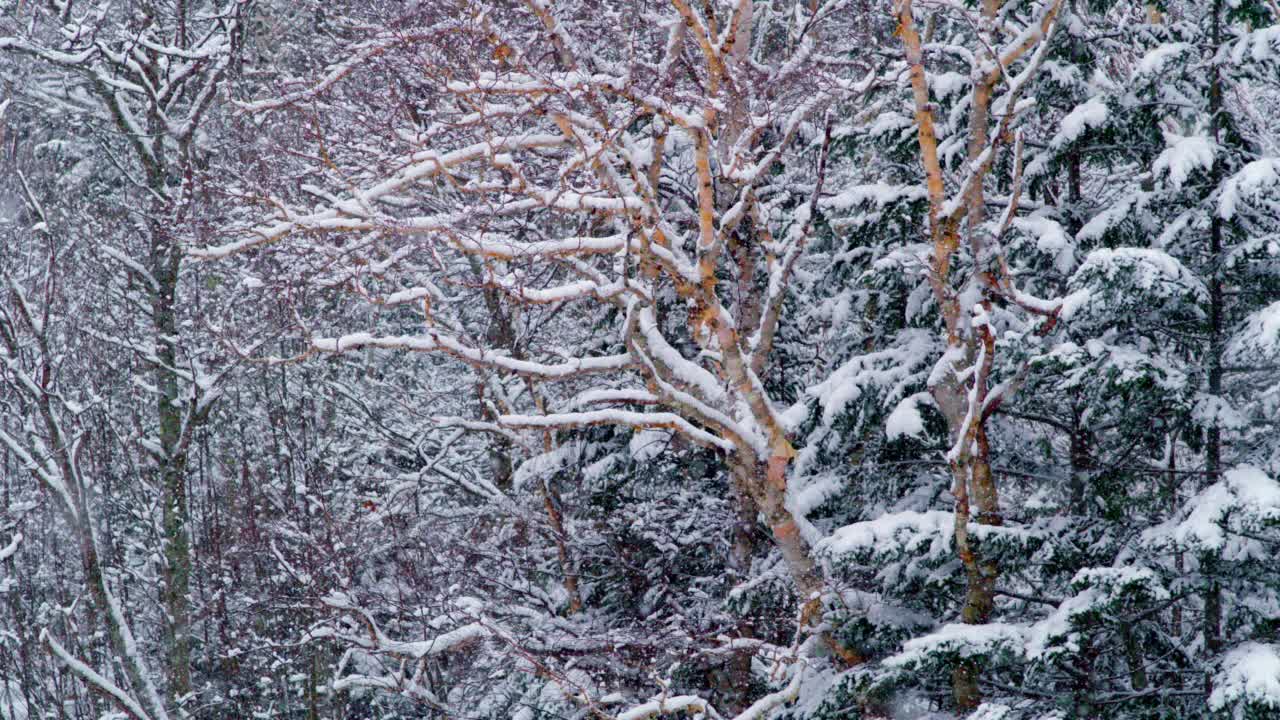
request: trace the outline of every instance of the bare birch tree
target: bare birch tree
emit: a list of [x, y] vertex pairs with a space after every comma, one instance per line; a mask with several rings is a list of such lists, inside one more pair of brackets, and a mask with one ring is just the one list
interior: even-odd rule
[[[325, 263], [327, 283], [344, 283], [385, 306], [419, 306], [421, 329], [405, 336], [356, 331], [311, 337], [313, 352], [376, 348], [440, 353], [499, 376], [520, 378], [528, 390], [522, 399], [496, 398], [495, 432], [541, 432], [604, 424], [670, 431], [724, 454], [746, 519], [762, 518], [788, 566], [803, 607], [802, 626], [820, 627], [825, 579], [810, 550], [813, 537], [787, 507], [788, 470], [794, 455], [787, 420], [764, 383], [794, 268], [809, 241], [830, 149], [830, 113], [858, 98], [871, 82], [862, 62], [836, 52], [833, 45], [850, 27], [838, 1], [783, 15], [748, 0], [715, 11], [683, 2], [575, 7], [530, 0], [517, 10], [462, 3], [438, 9], [421, 25], [387, 32], [358, 45], [314, 86], [243, 106], [254, 116], [323, 102], [336, 83], [353, 82], [373, 59], [408, 47], [428, 78], [406, 126], [394, 128], [397, 156], [346, 156], [335, 143], [321, 148], [332, 189], [309, 185], [302, 190], [322, 200], [320, 208], [277, 203], [274, 220], [246, 228], [230, 243], [193, 252], [201, 258], [218, 258], [271, 246], [309, 266]], [[461, 319], [467, 304], [445, 287], [469, 285], [455, 268], [479, 267], [483, 291], [499, 293], [512, 312], [549, 305], [595, 319], [617, 350], [585, 355], [547, 337], [529, 339], [521, 355], [467, 332]], [[830, 642], [846, 663], [861, 662], [857, 653]], [[361, 237], [353, 246], [332, 238], [339, 234]]]

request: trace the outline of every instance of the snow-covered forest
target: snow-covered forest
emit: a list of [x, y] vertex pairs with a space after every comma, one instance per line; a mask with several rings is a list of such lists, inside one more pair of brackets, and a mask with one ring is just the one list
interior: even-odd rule
[[0, 0], [0, 720], [362, 719], [539, 720], [1139, 720], [1280, 718], [1280, 4], [1275, 0]]

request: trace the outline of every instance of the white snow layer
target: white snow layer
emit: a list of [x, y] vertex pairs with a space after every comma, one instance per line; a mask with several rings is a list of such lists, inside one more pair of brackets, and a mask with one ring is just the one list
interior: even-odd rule
[[1101, 126], [1108, 118], [1108, 108], [1100, 97], [1094, 97], [1075, 108], [1063, 118], [1059, 125], [1059, 131], [1050, 141], [1050, 146], [1056, 149], [1062, 148], [1078, 139], [1088, 128]]
[[905, 437], [918, 437], [924, 433], [924, 422], [919, 409], [919, 403], [930, 401], [929, 393], [917, 393], [903, 399], [886, 419], [885, 428], [888, 439], [893, 440]]
[[1180, 188], [1193, 171], [1202, 168], [1206, 169], [1212, 166], [1218, 146], [1209, 138], [1201, 135], [1183, 136], [1169, 134], [1166, 138], [1170, 145], [1157, 157], [1153, 165], [1153, 175], [1157, 177], [1167, 173], [1171, 186], [1175, 189]]
[[1209, 699], [1210, 708], [1219, 712], [1230, 709], [1234, 718], [1243, 718], [1246, 707], [1280, 712], [1280, 653], [1277, 645], [1248, 642], [1234, 649], [1225, 656], [1221, 670], [1215, 678], [1214, 689]]
[[949, 543], [954, 522], [954, 513], [947, 511], [905, 511], [883, 515], [875, 519], [851, 524], [840, 528], [820, 543], [818, 551], [838, 555], [869, 551], [878, 552], [892, 552], [909, 548], [923, 542], [938, 542]]
[[959, 623], [953, 623], [944, 626], [932, 633], [908, 640], [903, 647], [903, 651], [885, 660], [884, 664], [891, 667], [901, 667], [926, 661], [931, 656], [943, 655], [965, 657], [985, 656], [1004, 651], [1013, 651], [1020, 654], [1024, 643], [1024, 628], [1006, 623], [992, 623], [975, 625]]
[[1228, 534], [1224, 526], [1229, 522], [1233, 525], [1248, 525], [1263, 522], [1269, 523], [1280, 521], [1280, 484], [1260, 470], [1251, 466], [1241, 465], [1224, 473], [1223, 479], [1200, 492], [1187, 503], [1181, 521], [1154, 528], [1147, 533], [1147, 539], [1158, 545], [1170, 541], [1180, 546], [1200, 551], [1221, 552], [1228, 550]]
[[1036, 246], [1038, 250], [1052, 258], [1055, 269], [1064, 274], [1071, 271], [1075, 264], [1075, 245], [1058, 222], [1044, 217], [1031, 216], [1014, 220], [1013, 225], [1028, 235], [1036, 238]]
[[1280, 160], [1272, 158], [1263, 158], [1247, 164], [1225, 182], [1219, 198], [1218, 213], [1224, 219], [1232, 219], [1237, 213], [1242, 202], [1253, 199], [1264, 191], [1273, 187], [1280, 181]]
[[1256, 355], [1270, 356], [1280, 352], [1280, 302], [1275, 302], [1249, 316], [1242, 329], [1232, 340], [1228, 348], [1228, 357], [1238, 361]]

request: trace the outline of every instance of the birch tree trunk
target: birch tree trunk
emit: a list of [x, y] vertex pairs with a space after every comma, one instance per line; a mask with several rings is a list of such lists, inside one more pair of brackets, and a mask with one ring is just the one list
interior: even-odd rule
[[[929, 388], [948, 425], [952, 445], [947, 455], [952, 477], [955, 502], [954, 546], [965, 570], [966, 590], [960, 614], [965, 624], [985, 624], [990, 620], [1000, 568], [994, 557], [984, 557], [970, 538], [970, 523], [991, 526], [1003, 525], [999, 492], [992, 468], [987, 422], [993, 411], [1017, 389], [1018, 378], [992, 386], [997, 346], [995, 332], [989, 324], [997, 297], [1032, 314], [1046, 317], [1040, 333], [1052, 330], [1061, 304], [1031, 301], [1016, 288], [997, 235], [988, 228], [984, 187], [998, 152], [1014, 134], [1015, 113], [1000, 114], [993, 129], [991, 109], [998, 87], [1004, 90], [1003, 107], [1012, 107], [1033, 75], [1056, 21], [1062, 2], [1047, 3], [1027, 34], [1002, 47], [1005, 33], [997, 31], [1004, 0], [983, 0], [977, 22], [967, 132], [967, 164], [951, 199], [940, 154], [934, 104], [930, 98], [923, 41], [916, 27], [911, 0], [897, 3], [897, 34], [903, 45], [914, 105], [918, 144], [929, 204], [927, 232], [932, 246], [929, 278], [944, 326], [946, 349], [930, 379]], [[980, 668], [974, 659], [962, 659], [952, 671], [953, 702], [962, 710], [972, 710], [981, 703]], [[1012, 193], [999, 230], [1002, 234], [1015, 216], [1021, 187], [1021, 140], [1015, 145]], [[968, 250], [969, 271], [957, 288], [953, 265], [962, 250]], [[1020, 60], [1029, 64], [1016, 78], [1008, 78], [1005, 70]]]

